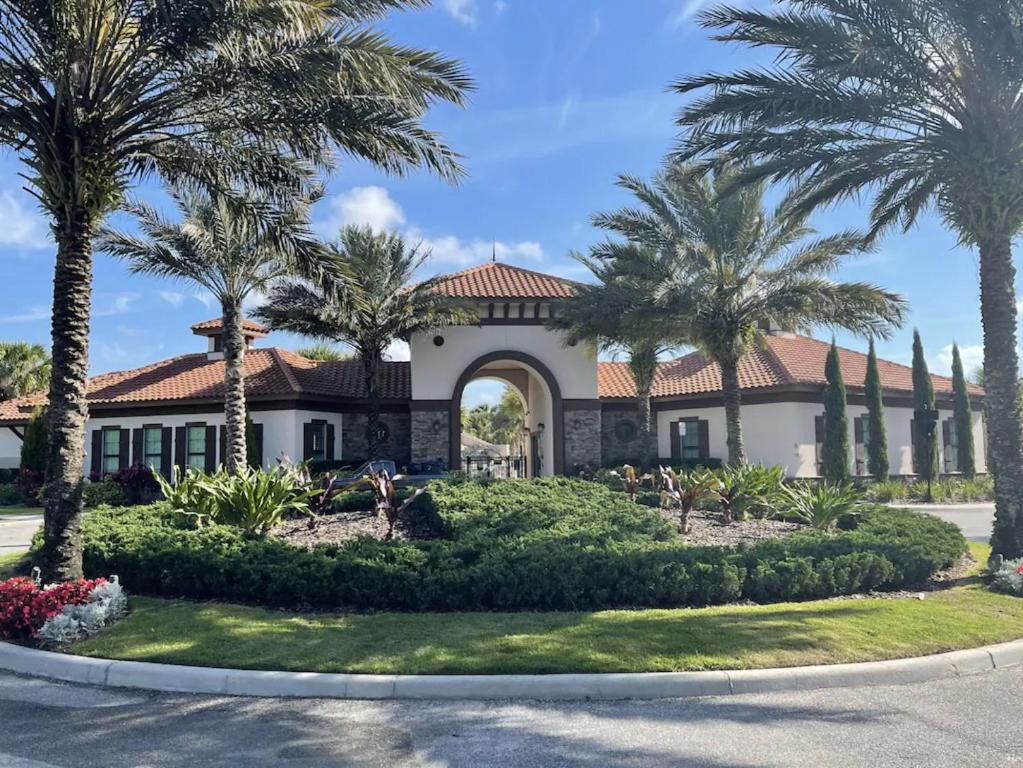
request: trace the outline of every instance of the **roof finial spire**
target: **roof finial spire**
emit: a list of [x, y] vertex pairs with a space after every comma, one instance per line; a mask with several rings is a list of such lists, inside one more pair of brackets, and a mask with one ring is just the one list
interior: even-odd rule
[[495, 238], [492, 242], [492, 263], [496, 263], [496, 240]]

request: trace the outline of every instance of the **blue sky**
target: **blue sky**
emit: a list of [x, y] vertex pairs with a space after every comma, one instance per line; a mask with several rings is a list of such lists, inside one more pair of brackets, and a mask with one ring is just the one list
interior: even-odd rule
[[[427, 119], [465, 159], [470, 176], [456, 188], [423, 173], [401, 179], [387, 176], [362, 162], [347, 161], [329, 181], [328, 196], [315, 213], [316, 226], [326, 235], [348, 221], [396, 228], [422, 240], [433, 249], [432, 272], [454, 271], [489, 259], [493, 242], [502, 261], [573, 278], [584, 275], [568, 255], [602, 238], [588, 223], [592, 213], [626, 204], [629, 197], [612, 183], [619, 171], [649, 176], [677, 137], [672, 117], [684, 101], [666, 89], [677, 76], [711, 69], [728, 70], [756, 60], [738, 47], [711, 42], [694, 21], [701, 0], [561, 0], [436, 0], [432, 9], [390, 17], [383, 25], [399, 42], [436, 49], [463, 61], [479, 86], [465, 109], [439, 107]], [[910, 323], [889, 341], [878, 343], [881, 356], [908, 363], [913, 325], [920, 328], [933, 372], [948, 373], [952, 340], [960, 342], [968, 370], [981, 362], [976, 254], [960, 247], [933, 214], [910, 233], [889, 236], [877, 251], [843, 268], [840, 278], [872, 281], [904, 294], [911, 303]], [[188, 325], [218, 314], [208, 299], [185, 284], [128, 275], [123, 265], [101, 255], [96, 262], [92, 358], [93, 373], [127, 368], [204, 348], [202, 340], [190, 335]], [[6, 286], [0, 306], [0, 339], [48, 343], [53, 249], [32, 198], [22, 190], [21, 168], [13, 155], [0, 155], [0, 259]], [[849, 204], [817, 215], [814, 221], [821, 232], [865, 225], [865, 206]], [[302, 340], [276, 333], [268, 342], [295, 348]], [[157, 203], [160, 191], [150, 184], [137, 193]], [[839, 342], [865, 349], [865, 342], [838, 333]], [[483, 388], [471, 400], [491, 400], [496, 394]]]

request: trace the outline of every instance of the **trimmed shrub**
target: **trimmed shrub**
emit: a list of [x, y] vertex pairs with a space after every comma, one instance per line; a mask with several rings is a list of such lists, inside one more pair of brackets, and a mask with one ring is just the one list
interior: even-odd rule
[[5, 484], [0, 484], [0, 507], [5, 506], [17, 506], [26, 505], [30, 500], [16, 483], [7, 483]]
[[765, 602], [806, 599], [915, 585], [965, 553], [965, 541], [955, 526], [918, 513], [869, 507], [837, 533], [808, 532], [742, 549], [685, 546], [658, 511], [629, 501], [625, 495], [586, 481], [552, 478], [534, 481], [508, 481], [490, 484], [434, 482], [413, 508], [437, 518], [444, 538], [428, 541], [360, 539], [307, 551], [271, 538], [259, 538], [223, 525], [196, 530], [162, 504], [93, 513], [84, 522], [84, 556], [86, 573], [117, 573], [139, 593], [289, 606], [378, 610], [588, 610], [608, 607], [699, 606], [749, 599]]
[[85, 507], [112, 506], [122, 506], [125, 502], [124, 494], [121, 486], [111, 478], [106, 478], [95, 482], [86, 482], [83, 487], [83, 503]]

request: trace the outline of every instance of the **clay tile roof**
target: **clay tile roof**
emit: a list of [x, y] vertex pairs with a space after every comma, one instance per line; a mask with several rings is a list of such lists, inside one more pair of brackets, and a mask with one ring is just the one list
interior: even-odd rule
[[[783, 386], [787, 384], [824, 384], [824, 366], [830, 343], [803, 336], [785, 334], [767, 336], [763, 346], [754, 348], [741, 362], [739, 372], [740, 385], [745, 390]], [[720, 370], [716, 363], [709, 362], [697, 351], [679, 359], [660, 363], [651, 392], [654, 397], [674, 397], [719, 392], [721, 387]], [[598, 364], [598, 393], [601, 398], [635, 397], [636, 391], [627, 363], [603, 362]], [[912, 372], [909, 367], [879, 358], [878, 364], [882, 385], [885, 390], [912, 393]], [[861, 388], [865, 377], [867, 356], [862, 353], [839, 347], [839, 359], [846, 387], [853, 389]], [[932, 375], [936, 394], [952, 393], [952, 381], [949, 377]], [[985, 393], [982, 388], [969, 384], [971, 394], [981, 396]]]
[[[197, 323], [191, 326], [193, 333], [197, 335], [211, 335], [223, 331], [223, 318], [219, 317]], [[253, 335], [265, 336], [270, 333], [270, 328], [255, 321], [245, 318], [242, 323], [243, 331]]]
[[492, 262], [438, 278], [438, 290], [447, 295], [455, 297], [485, 299], [562, 299], [572, 297], [578, 284], [562, 278], [496, 262]]
[[[210, 359], [204, 353], [181, 356], [136, 369], [100, 375], [89, 380], [87, 397], [90, 404], [146, 404], [177, 401], [222, 400], [224, 396], [224, 361]], [[346, 398], [362, 398], [366, 396], [361, 364], [351, 361], [312, 361], [285, 350], [271, 348], [246, 351], [244, 362], [247, 398], [267, 400], [307, 395]], [[382, 398], [407, 399], [411, 396], [410, 366], [407, 362], [384, 363], [380, 393]], [[46, 404], [45, 394], [38, 394], [0, 403], [0, 424], [24, 422], [37, 406]]]

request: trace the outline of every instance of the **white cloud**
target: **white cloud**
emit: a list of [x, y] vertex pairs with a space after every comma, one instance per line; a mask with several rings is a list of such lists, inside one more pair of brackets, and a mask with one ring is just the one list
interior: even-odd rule
[[[665, 22], [665, 26], [670, 30], [677, 30], [692, 20], [701, 12], [713, 4], [716, 4], [715, 0], [687, 0], [682, 6], [668, 16]], [[745, 2], [735, 2], [731, 4], [739, 7], [758, 4], [753, 0], [748, 0]]]
[[429, 251], [435, 261], [464, 266], [479, 264], [491, 259], [496, 254], [498, 260], [505, 261], [525, 260], [538, 262], [542, 260], [544, 255], [541, 245], [534, 241], [509, 242], [497, 241], [487, 241], [476, 238], [466, 242], [455, 236], [449, 235], [437, 238], [421, 238], [423, 248]]
[[494, 9], [497, 14], [502, 14], [506, 11], [508, 7], [508, 3], [503, 0], [497, 0], [494, 4]]
[[175, 291], [162, 290], [158, 292], [159, 297], [171, 305], [176, 308], [181, 306], [187, 297], [183, 294]]
[[53, 244], [44, 219], [37, 212], [29, 210], [11, 190], [0, 191], [0, 245], [9, 246], [20, 246], [30, 248], [46, 248]]
[[119, 315], [127, 313], [130, 309], [132, 304], [140, 298], [140, 295], [136, 293], [115, 294], [108, 303], [105, 298], [101, 299], [101, 295], [97, 295], [94, 305], [93, 317], [103, 317]]
[[0, 316], [0, 323], [7, 324], [12, 324], [34, 322], [43, 320], [47, 320], [51, 317], [51, 312], [49, 307], [39, 305], [30, 308], [23, 312], [11, 315]]
[[476, 0], [444, 0], [443, 7], [457, 22], [470, 26], [475, 26], [478, 16], [478, 9], [476, 4]]
[[407, 361], [411, 360], [410, 349], [408, 342], [401, 340], [395, 340], [389, 345], [384, 354], [385, 359], [392, 361]]
[[193, 293], [193, 298], [203, 304], [208, 311], [219, 310], [220, 306], [218, 300], [209, 292], [204, 290]]
[[[960, 354], [965, 372], [968, 377], [976, 369], [983, 365], [983, 345], [974, 345], [972, 346], [960, 346]], [[952, 363], [952, 343], [942, 348], [934, 357], [930, 363], [933, 373], [950, 376]]]
[[335, 195], [327, 200], [330, 210], [329, 216], [324, 220], [316, 223], [316, 229], [326, 236], [334, 237], [341, 228], [348, 225], [368, 226], [375, 230], [380, 231], [393, 229], [404, 224], [406, 220], [404, 212], [398, 203], [392, 199], [385, 188], [378, 186], [355, 187], [345, 193]]

